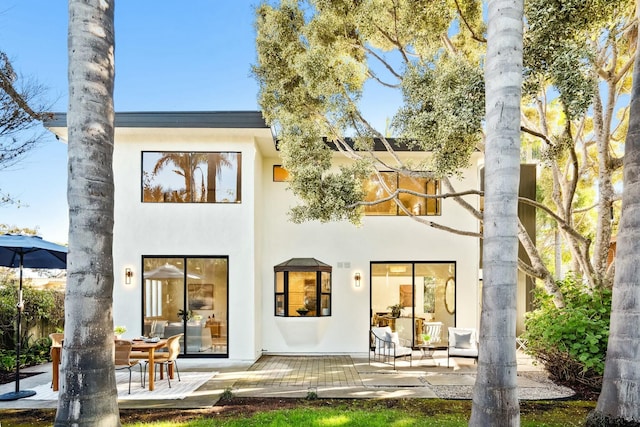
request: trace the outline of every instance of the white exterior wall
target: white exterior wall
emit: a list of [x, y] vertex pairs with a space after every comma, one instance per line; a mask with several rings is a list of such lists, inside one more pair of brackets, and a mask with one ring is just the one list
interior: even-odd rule
[[[457, 262], [456, 325], [466, 327], [477, 327], [479, 315], [478, 239], [436, 230], [406, 217], [394, 216], [364, 216], [362, 227], [357, 227], [347, 222], [322, 224], [318, 222], [295, 224], [288, 221], [287, 210], [296, 203], [285, 182], [273, 182], [271, 172], [273, 164], [280, 164], [278, 159], [266, 159], [263, 173], [265, 238], [262, 242], [264, 255], [261, 276], [264, 297], [262, 322], [264, 351], [271, 353], [355, 353], [367, 351], [370, 316], [370, 286], [369, 267], [371, 261], [453, 261]], [[274, 312], [274, 266], [291, 258], [313, 257], [332, 266], [332, 316], [323, 318], [275, 317]], [[478, 231], [478, 223], [453, 200], [442, 200], [442, 216], [423, 217], [448, 226], [474, 232]], [[479, 157], [474, 155], [474, 165], [465, 172], [462, 181], [453, 181], [457, 189], [479, 189], [479, 182], [476, 164]], [[362, 274], [361, 287], [355, 288], [353, 278], [356, 271]], [[478, 196], [466, 198], [473, 206], [478, 207]], [[337, 268], [340, 262], [343, 267], [347, 262], [350, 268]]]
[[[127, 338], [142, 334], [142, 256], [228, 256], [229, 260], [229, 358], [235, 360], [255, 360], [263, 353], [366, 353], [370, 316], [370, 262], [419, 261], [456, 262], [456, 325], [477, 328], [478, 310], [478, 240], [433, 229], [405, 217], [363, 217], [363, 226], [357, 227], [347, 222], [322, 224], [317, 222], [294, 224], [288, 220], [288, 209], [297, 203], [285, 183], [272, 181], [273, 165], [282, 163], [255, 140], [256, 130], [204, 129], [129, 129], [117, 128], [114, 154], [115, 180], [114, 274], [114, 324], [128, 326]], [[141, 151], [242, 151], [242, 204], [162, 204], [141, 202]], [[274, 266], [293, 257], [313, 257], [332, 266], [332, 316], [323, 318], [283, 318], [274, 316]], [[454, 228], [477, 232], [478, 223], [452, 200], [442, 200], [442, 216], [423, 217]], [[479, 188], [477, 166], [478, 156], [474, 156], [474, 165], [465, 172], [462, 182], [453, 181], [458, 189]], [[134, 273], [132, 285], [124, 285], [124, 268], [132, 268]], [[353, 278], [356, 271], [362, 274], [361, 287], [355, 288]], [[477, 207], [477, 196], [466, 198]]]
[[[127, 129], [117, 128], [114, 153], [115, 179], [114, 273], [114, 322], [118, 325], [126, 325], [129, 331], [124, 335], [129, 338], [142, 335], [142, 283], [141, 260], [143, 255], [175, 256], [228, 256], [229, 295], [228, 320], [229, 359], [255, 360], [260, 354], [259, 339], [247, 339], [247, 337], [259, 338], [258, 326], [261, 306], [257, 304], [260, 294], [254, 267], [257, 263], [255, 239], [256, 231], [256, 182], [253, 174], [260, 172], [261, 162], [255, 160], [260, 157], [252, 134], [256, 131], [201, 129]], [[141, 151], [242, 151], [242, 202], [238, 204], [217, 204], [141, 203]], [[124, 285], [124, 270], [131, 267], [134, 273], [132, 285]]]

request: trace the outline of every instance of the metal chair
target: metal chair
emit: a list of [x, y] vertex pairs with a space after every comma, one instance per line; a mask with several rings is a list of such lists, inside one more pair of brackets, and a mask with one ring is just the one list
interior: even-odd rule
[[115, 340], [115, 369], [118, 370], [128, 369], [129, 373], [129, 389], [128, 393], [130, 394], [131, 390], [131, 368], [136, 365], [140, 366], [141, 380], [142, 387], [144, 387], [144, 377], [143, 373], [142, 366], [138, 360], [130, 359], [132, 344], [129, 340]]

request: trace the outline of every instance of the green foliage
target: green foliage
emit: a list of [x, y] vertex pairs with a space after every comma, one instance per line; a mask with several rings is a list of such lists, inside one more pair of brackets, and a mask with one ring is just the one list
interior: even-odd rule
[[[22, 287], [25, 306], [21, 316], [22, 323], [20, 340], [21, 346], [21, 366], [29, 366], [45, 362], [49, 356], [50, 341], [48, 337], [34, 339], [30, 331], [37, 325], [45, 325], [56, 328], [61, 328], [64, 321], [64, 294], [53, 290], [43, 289], [36, 289], [27, 285]], [[15, 324], [17, 315], [18, 285], [14, 279], [4, 279], [0, 286], [0, 370], [12, 371], [15, 367]]]
[[[20, 360], [20, 366], [23, 367], [36, 365], [48, 362], [50, 359], [50, 349], [51, 341], [47, 338], [41, 338], [21, 349]], [[10, 372], [15, 370], [16, 364], [16, 353], [15, 347], [10, 349], [0, 349], [0, 371], [5, 372]]]
[[[311, 0], [303, 1], [283, 0], [276, 6], [264, 3], [257, 9], [256, 18], [258, 60], [252, 71], [260, 86], [259, 102], [265, 118], [278, 132], [279, 148], [290, 177], [290, 188], [304, 203], [291, 210], [292, 221], [318, 220], [323, 222], [345, 220], [359, 225], [362, 210], [357, 204], [363, 200], [362, 180], [373, 173], [376, 167], [388, 170], [390, 163], [385, 163], [372, 148], [373, 139], [387, 136], [370, 122], [363, 112], [365, 89], [375, 85], [405, 96], [405, 108], [400, 110], [394, 121], [395, 136], [410, 140], [409, 147], [417, 151], [433, 150], [437, 166], [432, 162], [393, 165], [399, 169], [450, 174], [468, 163], [470, 154], [480, 139], [480, 123], [484, 109], [482, 78], [479, 67], [455, 55], [443, 55], [443, 37], [448, 34], [458, 10], [465, 10], [468, 25], [482, 32], [480, 3], [471, 1], [430, 1], [364, 2], [348, 0], [337, 1]], [[335, 150], [341, 150], [350, 160], [350, 165], [332, 170], [332, 160]], [[466, 38], [452, 35], [451, 44], [461, 49]], [[452, 89], [450, 94], [442, 88]]]
[[481, 123], [485, 114], [485, 104], [484, 81], [481, 68], [466, 61], [463, 57], [444, 55], [438, 63], [438, 67], [415, 65], [410, 66], [405, 74], [402, 85], [405, 104], [394, 117], [394, 126], [404, 138], [408, 138], [415, 149], [434, 152], [434, 158], [426, 168], [442, 176], [468, 166], [470, 156], [481, 139]]
[[[24, 309], [21, 316], [22, 323], [21, 328], [22, 334], [20, 338], [23, 346], [27, 347], [29, 339], [29, 330], [40, 322], [44, 322], [56, 327], [62, 325], [64, 318], [63, 294], [54, 290], [38, 289], [25, 285], [23, 289]], [[10, 348], [14, 346], [15, 323], [17, 314], [18, 286], [15, 280], [10, 280], [0, 285], [0, 340], [3, 344], [3, 348]]]
[[591, 104], [597, 85], [596, 77], [591, 70], [596, 58], [596, 40], [605, 40], [614, 32], [614, 28], [621, 25], [633, 2], [629, 0], [612, 1], [608, 0], [564, 0], [560, 2], [544, 0], [531, 0], [524, 3], [528, 29], [525, 35], [525, 68], [528, 77], [525, 86], [525, 92], [536, 93], [539, 81], [548, 81], [556, 87], [570, 119], [574, 119], [585, 113]]
[[565, 297], [566, 306], [561, 309], [556, 308], [551, 298], [543, 292], [537, 292], [538, 309], [528, 314], [525, 337], [528, 341], [527, 351], [542, 362], [554, 378], [571, 383], [581, 383], [595, 387], [599, 386], [603, 372], [609, 332], [609, 324], [611, 308], [611, 289], [601, 288], [589, 292], [571, 276], [564, 280], [557, 282]]
[[226, 387], [220, 397], [220, 400], [223, 401], [230, 401], [232, 398], [233, 400], [234, 395], [233, 391], [231, 387]]

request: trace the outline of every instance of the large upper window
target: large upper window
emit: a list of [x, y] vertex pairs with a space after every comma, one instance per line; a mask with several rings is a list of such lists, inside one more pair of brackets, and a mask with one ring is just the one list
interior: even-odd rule
[[[421, 177], [414, 177], [400, 174], [396, 172], [380, 172], [379, 176], [375, 175], [370, 178], [365, 184], [365, 190], [366, 192], [365, 201], [371, 202], [385, 198], [397, 189], [403, 189], [413, 191], [417, 193], [429, 195], [436, 195], [440, 194], [440, 181]], [[407, 193], [400, 193], [399, 200], [406, 209], [414, 215], [421, 216], [441, 214], [440, 199], [436, 198], [427, 198]], [[394, 200], [390, 200], [378, 204], [365, 206], [364, 209], [365, 215], [406, 215], [404, 211], [398, 206]]]
[[142, 201], [153, 203], [241, 203], [241, 153], [237, 152], [142, 152]]
[[303, 316], [310, 317], [331, 316], [331, 266], [312, 258], [294, 258], [274, 267], [275, 277], [275, 316], [296, 317]]

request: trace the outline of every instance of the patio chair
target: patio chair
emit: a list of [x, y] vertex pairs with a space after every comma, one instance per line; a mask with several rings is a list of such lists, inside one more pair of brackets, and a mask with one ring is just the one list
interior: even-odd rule
[[[61, 351], [63, 342], [63, 338], [64, 334], [62, 333], [50, 333], [49, 337], [51, 341], [50, 356], [53, 364], [59, 364], [60, 362]], [[52, 389], [55, 381], [56, 384], [59, 380], [57, 376], [58, 372], [55, 368], [53, 377], [51, 384]]]
[[449, 367], [449, 361], [451, 357], [471, 358], [474, 359], [474, 363], [477, 363], [478, 355], [478, 347], [477, 334], [475, 328], [460, 328], [448, 327], [448, 353], [447, 366]]
[[423, 325], [423, 333], [429, 336], [428, 342], [424, 342], [424, 344], [429, 344], [440, 343], [442, 340], [442, 330], [444, 326], [442, 322], [424, 322]]
[[[181, 351], [180, 338], [185, 334], [181, 333], [167, 338], [167, 344], [168, 352], [157, 353], [154, 359], [154, 364], [160, 367], [161, 379], [165, 368], [169, 387], [171, 387], [171, 384], [169, 372], [169, 366], [173, 365], [178, 376], [178, 380], [181, 381], [177, 363], [177, 359]], [[149, 361], [146, 361], [144, 370], [146, 370]], [[155, 374], [155, 365], [153, 369]]]
[[141, 375], [141, 383], [144, 388], [144, 377], [143, 373], [142, 366], [139, 361], [130, 357], [132, 345], [131, 341], [125, 340], [115, 340], [115, 370], [120, 370], [127, 369], [129, 372], [129, 387], [128, 392], [130, 395], [131, 389], [131, 377], [132, 375], [131, 370], [135, 365], [139, 366]]
[[408, 357], [410, 362], [410, 366], [412, 366], [412, 349], [409, 342], [401, 342], [397, 332], [393, 332], [389, 326], [384, 327], [372, 327], [370, 333], [371, 338], [370, 341], [371, 348], [369, 354], [369, 365], [371, 362], [373, 352], [373, 360], [379, 362], [392, 365], [395, 370], [396, 364], [396, 358]]

